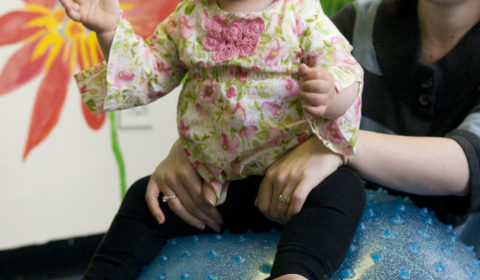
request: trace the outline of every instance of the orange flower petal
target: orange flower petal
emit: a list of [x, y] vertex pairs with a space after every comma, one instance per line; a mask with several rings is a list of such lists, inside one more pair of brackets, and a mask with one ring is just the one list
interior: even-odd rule
[[24, 151], [23, 160], [25, 160], [31, 150], [44, 140], [48, 135], [56, 124], [60, 116], [61, 111], [66, 95], [68, 85], [71, 79], [71, 74], [68, 68], [68, 63], [62, 62], [62, 55], [58, 55], [54, 61], [50, 69], [42, 81], [37, 94], [31, 119], [29, 133]]
[[86, 106], [84, 102], [81, 102], [82, 106], [82, 111], [86, 121], [90, 128], [94, 129], [92, 130], [97, 130], [101, 128], [106, 118], [106, 114], [105, 113], [101, 114], [97, 114], [90, 111]]
[[145, 38], [151, 35], [158, 24], [160, 22], [167, 17], [170, 13], [174, 11], [179, 2], [178, 0], [158, 1], [130, 0], [125, 0], [121, 3], [129, 4], [133, 4], [133, 8], [125, 11], [125, 15], [128, 17], [135, 29], [136, 33]]
[[26, 23], [35, 18], [40, 16], [40, 14], [36, 13], [21, 11], [14, 11], [6, 14], [0, 17], [0, 45], [6, 45], [16, 43], [22, 41], [27, 38], [39, 31], [42, 27], [21, 28], [26, 25]]
[[[100, 63], [104, 60], [102, 50], [96, 41], [93, 43], [87, 40], [84, 44], [85, 49], [85, 53], [82, 53], [82, 46], [78, 46], [76, 51], [77, 63], [80, 68], [82, 71], [96, 65]], [[84, 54], [87, 53], [87, 56]], [[81, 41], [79, 44], [82, 43]]]
[[57, 0], [22, 0], [27, 4], [37, 4], [42, 5], [46, 7], [51, 8], [55, 5], [56, 1]]
[[96, 57], [98, 58], [98, 63], [100, 63], [104, 61], [104, 58], [103, 53], [100, 47], [98, 46], [96, 49], [96, 53], [97, 53]]
[[33, 60], [31, 58], [38, 42], [38, 40], [24, 46], [13, 55], [9, 59], [0, 74], [0, 96], [10, 92], [34, 78], [42, 71], [48, 52]]

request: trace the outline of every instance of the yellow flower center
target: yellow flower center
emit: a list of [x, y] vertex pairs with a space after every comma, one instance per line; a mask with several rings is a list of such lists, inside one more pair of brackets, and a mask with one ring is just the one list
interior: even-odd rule
[[[68, 18], [63, 8], [58, 4], [51, 9], [45, 6], [38, 4], [25, 4], [24, 10], [40, 15], [27, 23], [25, 27], [40, 27], [40, 30], [25, 41], [26, 44], [39, 40], [33, 53], [31, 59], [34, 60], [48, 53], [47, 59], [45, 65], [45, 71], [48, 71], [55, 60], [63, 49], [62, 57], [62, 61], [67, 62], [68, 59], [70, 72], [73, 73], [77, 65], [81, 65], [84, 70], [98, 64], [101, 59], [98, 54], [100, 53], [95, 33], [88, 30], [83, 25]], [[133, 4], [121, 5], [123, 10], [127, 10], [133, 8]]]

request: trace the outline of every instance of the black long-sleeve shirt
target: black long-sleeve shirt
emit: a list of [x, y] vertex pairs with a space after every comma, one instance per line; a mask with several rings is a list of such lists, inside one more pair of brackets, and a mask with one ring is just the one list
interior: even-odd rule
[[[388, 0], [376, 1], [378, 5], [376, 12], [366, 9], [358, 9], [358, 3], [346, 6], [335, 15], [333, 20], [341, 32], [353, 43], [354, 49], [353, 53], [365, 69], [361, 128], [379, 132], [412, 136], [444, 136], [456, 140], [463, 149], [467, 157], [470, 170], [469, 187], [471, 191], [467, 197], [447, 196], [428, 196], [408, 195], [418, 206], [432, 209], [440, 220], [449, 224], [457, 225], [463, 221], [468, 213], [480, 211], [480, 23], [476, 24], [461, 40], [458, 45], [440, 60], [428, 65], [419, 62], [420, 40], [416, 9], [410, 9], [404, 13], [394, 10]], [[356, 20], [357, 12], [361, 17], [362, 27]], [[362, 44], [369, 40], [371, 44]], [[369, 31], [369, 21], [372, 25]]]

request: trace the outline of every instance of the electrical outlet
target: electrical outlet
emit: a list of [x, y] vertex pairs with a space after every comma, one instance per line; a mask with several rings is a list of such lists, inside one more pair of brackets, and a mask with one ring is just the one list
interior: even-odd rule
[[126, 129], [135, 128], [152, 128], [152, 123], [150, 115], [149, 108], [147, 107], [143, 106], [141, 107], [137, 107], [129, 109], [119, 111], [118, 118], [118, 127]]

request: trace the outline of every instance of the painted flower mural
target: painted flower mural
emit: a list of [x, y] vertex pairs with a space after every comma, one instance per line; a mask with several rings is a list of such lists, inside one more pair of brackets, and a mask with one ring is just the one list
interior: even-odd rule
[[[24, 161], [36, 146], [46, 139], [59, 120], [69, 85], [72, 79], [74, 72], [88, 68], [102, 61], [103, 57], [97, 43], [95, 33], [88, 30], [80, 24], [69, 19], [60, 4], [55, 0], [23, 0], [24, 6], [0, 16], [0, 46], [22, 43], [21, 47], [9, 58], [0, 74], [0, 96], [8, 94], [39, 76], [43, 76], [37, 92], [26, 143], [23, 154]], [[152, 33], [156, 25], [174, 10], [179, 1], [173, 0], [120, 0], [122, 8], [138, 34], [145, 37]], [[90, 113], [78, 96], [79, 104], [82, 108], [83, 117], [88, 125], [93, 130], [98, 130], [103, 126], [107, 117], [103, 114], [99, 115]], [[115, 137], [112, 138], [120, 170], [123, 165]], [[112, 136], [116, 136], [114, 124], [112, 125]], [[110, 113], [109, 118], [113, 119], [114, 115]]]

